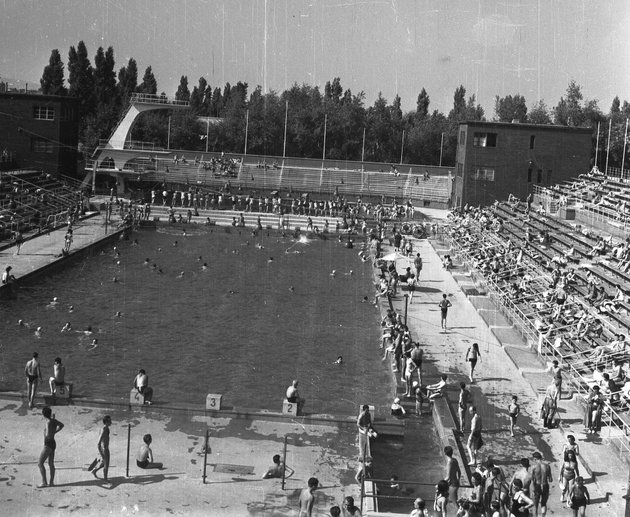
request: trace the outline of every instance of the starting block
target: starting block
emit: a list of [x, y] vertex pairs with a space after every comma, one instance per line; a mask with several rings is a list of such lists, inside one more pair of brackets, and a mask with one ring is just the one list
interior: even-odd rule
[[289, 402], [286, 398], [283, 401], [283, 406], [282, 413], [283, 415], [294, 416], [298, 416], [299, 412], [298, 409], [298, 403], [293, 402]]
[[222, 395], [220, 394], [208, 394], [206, 398], [206, 410], [221, 410]]
[[133, 388], [130, 392], [130, 405], [144, 405], [145, 403], [145, 399], [144, 395], [138, 392], [137, 389]]
[[63, 399], [67, 399], [71, 398], [73, 385], [71, 382], [65, 382], [61, 385], [54, 385], [55, 389], [55, 398]]

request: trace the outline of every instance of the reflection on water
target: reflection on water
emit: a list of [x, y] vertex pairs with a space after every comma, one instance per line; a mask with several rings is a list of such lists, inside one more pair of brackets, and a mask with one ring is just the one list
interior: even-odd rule
[[[379, 360], [377, 311], [362, 298], [372, 293], [370, 265], [357, 257], [358, 249], [347, 249], [335, 239], [299, 241], [274, 234], [255, 237], [247, 230], [208, 228], [176, 225], [138, 233], [101, 254], [70, 265], [66, 270], [20, 290], [19, 299], [1, 303], [0, 338], [0, 389], [23, 389], [23, 367], [33, 351], [39, 351], [45, 380], [51, 375], [53, 358], [62, 357], [76, 395], [111, 400], [127, 399], [137, 367], [146, 369], [159, 402], [204, 404], [206, 393], [222, 393], [226, 405], [279, 410], [284, 392], [293, 378], [298, 378], [301, 395], [307, 399], [306, 412], [345, 414], [356, 413], [358, 405], [367, 402], [385, 407], [393, 390], [392, 380]], [[339, 355], [343, 355], [343, 365], [333, 364]], [[72, 330], [60, 331], [68, 322]]]

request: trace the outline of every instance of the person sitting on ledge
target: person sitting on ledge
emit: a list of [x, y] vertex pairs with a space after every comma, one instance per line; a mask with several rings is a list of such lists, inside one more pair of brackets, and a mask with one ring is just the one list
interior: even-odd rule
[[53, 370], [53, 376], [49, 378], [49, 383], [51, 395], [54, 397], [58, 388], [64, 385], [65, 381], [65, 368], [60, 357], [56, 357], [54, 361]]
[[138, 373], [134, 380], [134, 387], [138, 392], [144, 396], [144, 404], [151, 404], [153, 392], [152, 388], [148, 386], [148, 377], [144, 369], [139, 369]]
[[298, 404], [298, 413], [302, 410], [306, 399], [301, 398], [297, 388], [298, 384], [298, 380], [293, 380], [292, 385], [287, 388], [286, 394], [286, 398], [288, 402]]
[[140, 448], [137, 454], [136, 461], [138, 467], [142, 469], [163, 469], [163, 463], [153, 462], [153, 458], [152, 451], [150, 445], [152, 442], [152, 438], [151, 434], [145, 434], [143, 437], [143, 443]]
[[446, 390], [446, 386], [447, 374], [442, 374], [440, 382], [430, 385], [426, 386], [426, 391], [430, 401], [443, 396]]

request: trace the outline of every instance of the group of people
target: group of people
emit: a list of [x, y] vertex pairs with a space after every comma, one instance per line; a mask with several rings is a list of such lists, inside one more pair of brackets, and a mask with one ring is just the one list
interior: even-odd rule
[[[54, 487], [56, 470], [55, 463], [55, 455], [57, 447], [56, 436], [65, 427], [63, 423], [56, 419], [50, 407], [46, 406], [41, 410], [45, 421], [44, 434], [44, 445], [38, 460], [38, 467], [42, 480], [38, 488]], [[88, 469], [96, 479], [98, 470], [103, 470], [103, 480], [106, 484], [111, 485], [109, 478], [110, 456], [110, 428], [112, 424], [111, 415], [105, 415], [102, 419], [103, 427], [98, 435], [97, 446], [98, 456], [90, 465]], [[142, 469], [162, 469], [164, 464], [153, 461], [153, 453], [151, 448], [152, 438], [151, 434], [145, 434], [136, 456], [136, 465]], [[45, 466], [47, 462], [50, 470], [47, 474]]]

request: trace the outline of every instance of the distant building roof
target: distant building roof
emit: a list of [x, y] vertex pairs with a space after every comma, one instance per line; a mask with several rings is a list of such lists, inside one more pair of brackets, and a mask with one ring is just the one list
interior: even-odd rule
[[492, 122], [480, 121], [465, 121], [460, 123], [460, 125], [464, 125], [471, 126], [488, 128], [492, 127], [497, 128], [523, 128], [533, 130], [543, 130], [583, 132], [591, 133], [593, 130], [592, 128], [576, 127], [557, 125], [536, 124], [515, 122], [498, 122], [490, 121]]

